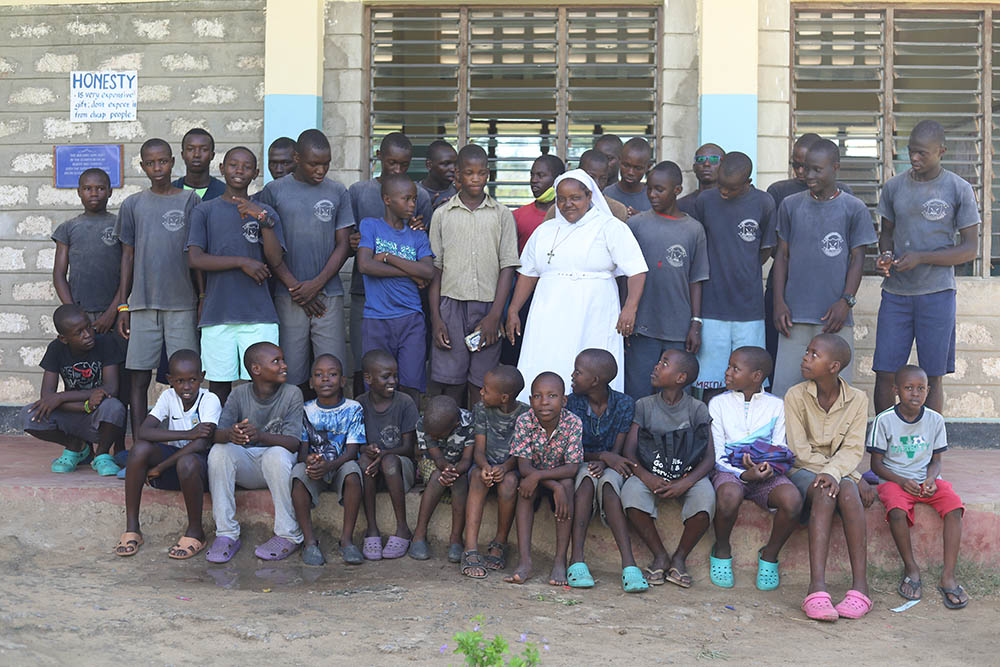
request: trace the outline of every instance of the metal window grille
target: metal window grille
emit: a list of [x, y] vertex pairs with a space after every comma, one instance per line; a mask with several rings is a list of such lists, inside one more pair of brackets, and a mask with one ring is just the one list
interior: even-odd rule
[[[992, 113], [998, 70], [991, 65], [1000, 46], [994, 41], [994, 10], [910, 10], [889, 6], [864, 8], [818, 8], [804, 5], [793, 10], [792, 71], [792, 124], [795, 135], [812, 131], [839, 143], [842, 155], [841, 176], [870, 207], [876, 205], [882, 182], [908, 168], [907, 142], [910, 131], [920, 119], [935, 119], [944, 126], [948, 139], [948, 152], [942, 164], [972, 183], [984, 213], [984, 230], [990, 230], [994, 202], [1000, 193], [1000, 182], [995, 180], [998, 146], [992, 140], [1000, 115]], [[1000, 244], [991, 242], [998, 232], [982, 234], [980, 258], [1000, 255]], [[956, 270], [967, 275], [991, 275], [991, 262], [975, 261]], [[982, 187], [993, 179], [991, 188]]]
[[456, 145], [475, 143], [485, 147], [491, 159], [490, 193], [503, 203], [514, 206], [532, 201], [527, 184], [531, 163], [539, 154], [551, 153], [576, 160], [600, 134], [613, 132], [627, 139], [639, 135], [651, 140], [656, 136], [660, 14], [657, 8], [413, 8], [385, 9], [368, 7], [367, 12], [370, 35], [368, 141], [368, 169], [376, 173], [375, 152], [382, 137], [390, 131], [405, 131], [415, 145], [411, 175], [419, 175], [426, 145], [440, 137]]

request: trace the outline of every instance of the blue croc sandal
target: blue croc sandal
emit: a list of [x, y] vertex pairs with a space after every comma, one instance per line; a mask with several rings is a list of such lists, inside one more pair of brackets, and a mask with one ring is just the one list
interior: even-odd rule
[[758, 569], [756, 583], [757, 588], [762, 591], [769, 591], [777, 589], [780, 583], [780, 579], [778, 563], [765, 561], [761, 557], [762, 548], [758, 553]]
[[90, 465], [100, 476], [115, 476], [119, 472], [120, 468], [113, 458], [108, 454], [103, 454], [96, 456]]
[[722, 559], [714, 557], [714, 545], [710, 555], [710, 579], [713, 584], [719, 587], [726, 588], [732, 588], [734, 585], [734, 577], [732, 567], [732, 558], [726, 559]]
[[623, 590], [627, 593], [637, 593], [646, 591], [650, 586], [644, 577], [641, 570], [635, 566], [628, 566], [623, 569], [622, 574], [622, 582]]
[[584, 562], [578, 562], [570, 565], [567, 571], [567, 577], [568, 585], [575, 588], [594, 588], [595, 582], [587, 566]]
[[76, 452], [65, 449], [61, 455], [52, 461], [51, 467], [51, 471], [55, 473], [69, 473], [75, 471], [78, 465], [84, 461], [90, 454], [89, 446], [82, 451]]

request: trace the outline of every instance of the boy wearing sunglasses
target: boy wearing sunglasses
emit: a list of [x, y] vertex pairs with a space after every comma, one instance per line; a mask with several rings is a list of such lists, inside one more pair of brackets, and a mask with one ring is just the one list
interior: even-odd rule
[[706, 143], [699, 147], [695, 154], [692, 170], [698, 182], [698, 188], [677, 200], [677, 206], [683, 212], [694, 217], [695, 200], [703, 192], [716, 188], [720, 162], [725, 155], [725, 151], [718, 145], [711, 143]]

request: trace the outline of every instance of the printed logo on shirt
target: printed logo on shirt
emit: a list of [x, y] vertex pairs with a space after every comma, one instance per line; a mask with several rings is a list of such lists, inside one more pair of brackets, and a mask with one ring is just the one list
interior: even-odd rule
[[737, 229], [738, 236], [744, 241], [749, 243], [757, 241], [759, 237], [759, 222], [753, 219], [745, 219], [738, 224]]
[[415, 248], [410, 246], [402, 246], [392, 241], [376, 237], [374, 254], [388, 253], [406, 260], [413, 261], [417, 261]]
[[939, 221], [947, 217], [951, 209], [951, 205], [942, 199], [934, 198], [923, 203], [921, 207], [921, 212], [924, 218], [929, 221]]
[[102, 362], [96, 361], [79, 361], [71, 365], [62, 367], [62, 373], [64, 381], [67, 385], [75, 389], [91, 389], [102, 383]]
[[822, 238], [820, 245], [822, 252], [829, 257], [837, 257], [844, 251], [846, 244], [843, 236], [838, 232], [830, 232]]
[[260, 238], [260, 230], [258, 221], [254, 220], [249, 220], [244, 222], [242, 227], [244, 238], [250, 243], [255, 244], [259, 242]]
[[283, 418], [274, 418], [265, 425], [262, 430], [264, 433], [273, 434], [280, 434], [282, 429], [283, 422]]
[[890, 447], [891, 452], [897, 454], [903, 454], [909, 459], [913, 459], [917, 453], [927, 448], [927, 443], [925, 439], [922, 435], [916, 435], [906, 435], [900, 436], [898, 444], [893, 443]]
[[329, 222], [333, 219], [334, 205], [330, 200], [325, 199], [316, 202], [313, 208], [315, 217], [322, 222]]
[[100, 238], [103, 243], [108, 246], [113, 246], [119, 241], [118, 237], [115, 233], [113, 226], [109, 226], [101, 232]]
[[665, 257], [666, 261], [672, 266], [676, 268], [683, 268], [685, 261], [689, 255], [683, 245], [675, 244], [668, 248]]
[[382, 446], [386, 449], [392, 449], [398, 446], [401, 441], [401, 431], [398, 426], [390, 424], [382, 428], [380, 432], [380, 438], [382, 442]]
[[180, 210], [170, 210], [163, 215], [162, 223], [165, 229], [169, 231], [174, 232], [181, 230], [184, 226], [185, 218], [184, 211]]

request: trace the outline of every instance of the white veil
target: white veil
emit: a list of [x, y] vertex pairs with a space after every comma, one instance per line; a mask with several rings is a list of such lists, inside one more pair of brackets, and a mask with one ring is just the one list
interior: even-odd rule
[[[554, 187], [558, 190], [558, 186], [563, 180], [572, 179], [582, 183], [591, 193], [592, 208], [575, 224], [584, 224], [598, 218], [610, 218], [614, 217], [598, 185], [588, 173], [581, 169], [575, 169], [564, 173], [555, 179]], [[556, 204], [555, 219], [561, 224], [570, 224], [564, 217]]]

